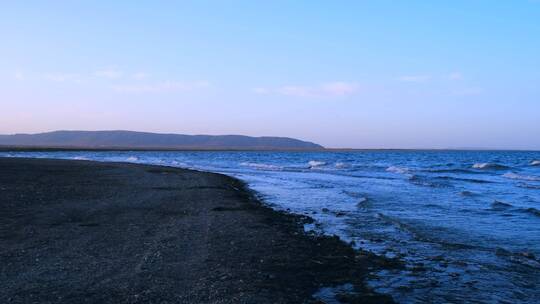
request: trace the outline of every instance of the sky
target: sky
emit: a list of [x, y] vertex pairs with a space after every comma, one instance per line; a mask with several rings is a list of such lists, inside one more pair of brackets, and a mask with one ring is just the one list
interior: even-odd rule
[[125, 130], [193, 134], [240, 134], [254, 136], [287, 136], [311, 141], [333, 148], [463, 148], [540, 149], [540, 1], [530, 0], [375, 1], [1, 1], [0, 9], [0, 134], [32, 133], [56, 130]]

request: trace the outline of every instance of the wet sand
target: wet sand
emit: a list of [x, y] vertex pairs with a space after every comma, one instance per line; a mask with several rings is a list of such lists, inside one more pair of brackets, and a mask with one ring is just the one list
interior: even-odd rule
[[240, 181], [224, 175], [165, 167], [129, 164], [58, 160], [0, 158], [0, 303], [318, 303], [312, 296], [320, 288], [352, 283], [355, 291], [335, 297], [345, 303], [391, 303], [391, 298], [372, 292], [363, 285], [369, 271], [383, 267], [392, 267], [391, 262], [355, 250], [336, 238], [311, 235], [303, 232], [303, 224], [311, 219], [275, 211], [261, 204]]

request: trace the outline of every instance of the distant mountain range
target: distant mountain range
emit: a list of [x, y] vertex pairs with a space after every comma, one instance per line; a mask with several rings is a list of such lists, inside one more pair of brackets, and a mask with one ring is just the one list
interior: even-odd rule
[[55, 131], [46, 133], [28, 134], [0, 135], [0, 146], [28, 148], [52, 148], [113, 149], [203, 149], [211, 150], [230, 149], [263, 150], [267, 149], [274, 150], [282, 149], [287, 150], [301, 150], [324, 149], [319, 145], [314, 143], [286, 137], [253, 137], [238, 135], [199, 135], [165, 134], [128, 131]]

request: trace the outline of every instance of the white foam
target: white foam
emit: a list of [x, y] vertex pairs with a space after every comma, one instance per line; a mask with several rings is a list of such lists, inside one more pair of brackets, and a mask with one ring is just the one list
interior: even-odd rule
[[170, 165], [176, 167], [189, 167], [188, 164], [174, 160], [172, 161], [171, 161]]
[[326, 165], [326, 162], [320, 161], [318, 161], [312, 160], [308, 162], [309, 167], [312, 168], [318, 167]]
[[511, 172], [509, 172], [502, 175], [503, 177], [511, 179], [523, 180], [532, 181], [540, 181], [540, 177], [537, 176], [521, 175]]
[[393, 166], [391, 166], [387, 168], [386, 171], [395, 173], [404, 174], [408, 173], [409, 172], [409, 168], [403, 167]]
[[489, 167], [491, 165], [488, 163], [477, 163], [473, 164], [472, 168], [479, 169], [484, 169]]
[[503, 169], [507, 168], [506, 166], [494, 163], [477, 163], [473, 164], [472, 168], [477, 169]]
[[342, 162], [336, 162], [334, 166], [339, 169], [344, 168], [350, 167], [348, 165]]
[[283, 169], [282, 168], [282, 167], [274, 165], [261, 163], [244, 162], [240, 163], [241, 166], [245, 166], [253, 168], [259, 170], [272, 170], [274, 171]]
[[132, 156], [131, 156], [127, 158], [126, 161], [131, 162], [135, 162], [139, 160], [138, 157]]
[[532, 166], [540, 166], [540, 160], [534, 160], [529, 164]]

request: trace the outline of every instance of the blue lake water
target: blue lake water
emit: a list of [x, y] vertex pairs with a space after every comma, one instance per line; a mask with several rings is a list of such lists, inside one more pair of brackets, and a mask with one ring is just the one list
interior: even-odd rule
[[87, 152], [1, 152], [0, 156], [23, 157], [37, 157], [107, 161], [121, 161], [182, 167], [224, 173], [244, 180], [252, 189], [256, 190], [264, 201], [275, 208], [313, 217], [317, 221], [306, 229], [339, 236], [359, 248], [390, 257], [398, 257], [407, 264], [404, 270], [373, 272], [369, 284], [378, 291], [391, 294], [398, 302], [540, 303], [540, 152], [468, 151], [369, 151], [347, 152]]

